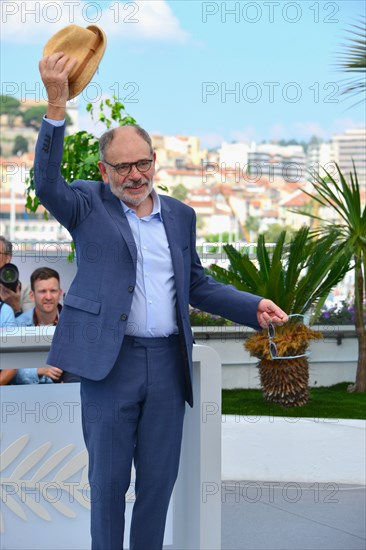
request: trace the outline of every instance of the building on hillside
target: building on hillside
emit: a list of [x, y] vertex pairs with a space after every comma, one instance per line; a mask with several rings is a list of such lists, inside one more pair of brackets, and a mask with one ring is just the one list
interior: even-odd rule
[[357, 172], [359, 182], [365, 184], [366, 180], [366, 129], [350, 129], [341, 134], [332, 135], [332, 155], [333, 159], [339, 166], [343, 174], [348, 178], [350, 172], [353, 172], [353, 161]]
[[0, 173], [1, 183], [0, 188], [6, 191], [19, 193], [24, 195], [26, 187], [26, 181], [29, 175], [29, 171], [33, 165], [34, 161], [34, 152], [29, 152], [18, 156], [0, 157]]
[[200, 189], [203, 185], [207, 187], [211, 187], [216, 184], [216, 178], [209, 173], [207, 176], [203, 173], [201, 166], [188, 166], [184, 168], [177, 168], [161, 167], [157, 172], [155, 179], [156, 182], [157, 180], [167, 186], [170, 190], [180, 184], [184, 185], [188, 190], [195, 189]]
[[318, 174], [325, 175], [323, 168], [324, 168], [330, 173], [334, 173], [334, 163], [332, 151], [332, 147], [330, 142], [326, 143], [315, 143], [308, 146], [306, 159], [307, 161], [307, 179], [312, 180], [312, 173], [315, 177]]
[[160, 166], [174, 168], [183, 168], [190, 165], [195, 166], [200, 165], [201, 161], [207, 157], [207, 150], [201, 150], [199, 137], [193, 136], [167, 136], [156, 134], [151, 135], [154, 148], [157, 156], [157, 160]]
[[[278, 204], [279, 209], [278, 222], [297, 230], [303, 225], [312, 226], [314, 225], [313, 220], [308, 216], [301, 215], [298, 211], [303, 210], [308, 210], [312, 208], [316, 208], [318, 206], [313, 204], [309, 196], [300, 189], [297, 189], [287, 196], [281, 199]], [[312, 213], [316, 214], [315, 209]]]
[[236, 220], [230, 207], [218, 188], [213, 188], [209, 190], [205, 188], [195, 189], [190, 191], [185, 203], [192, 207], [195, 211], [197, 216], [197, 237], [200, 242], [204, 241], [205, 236], [214, 234], [219, 235], [224, 233], [228, 233], [234, 235], [238, 235], [238, 225]]
[[10, 190], [6, 190], [0, 189], [0, 196], [1, 207], [0, 220], [0, 234], [12, 241], [20, 241], [24, 242], [29, 241], [43, 242], [50, 241], [70, 241], [71, 237], [67, 230], [56, 220], [49, 214], [46, 220], [44, 216], [45, 210], [43, 206], [39, 205], [36, 213], [28, 212], [25, 207], [25, 200], [24, 193], [20, 193]]
[[[1, 145], [1, 156], [6, 158], [13, 155], [14, 141], [17, 136], [23, 136], [28, 142], [28, 151], [33, 153], [38, 135], [38, 130], [34, 125], [30, 126], [25, 124], [22, 115], [12, 116], [4, 113], [0, 115], [1, 129], [0, 143]], [[78, 111], [78, 105], [77, 100], [73, 100], [67, 103], [67, 113], [73, 123], [68, 125], [66, 131], [70, 134], [78, 131], [79, 122]], [[43, 107], [46, 112], [47, 102], [43, 100], [26, 99], [21, 102], [19, 110], [21, 114], [33, 107]]]
[[48, 221], [44, 217], [45, 210], [40, 204], [36, 213], [28, 212], [25, 206], [26, 202], [25, 191], [30, 168], [34, 165], [34, 153], [27, 153], [18, 157], [0, 158], [0, 176], [1, 180], [0, 191], [0, 202], [1, 206], [0, 219], [0, 234], [5, 236], [12, 241], [16, 240], [27, 241], [56, 241], [70, 240], [71, 238], [68, 232], [49, 214]]
[[275, 144], [260, 144], [252, 143], [251, 147], [248, 153], [248, 173], [254, 178], [266, 177], [271, 181], [281, 179], [290, 182], [306, 181], [306, 157], [303, 147], [299, 145], [294, 145], [282, 146]]
[[220, 167], [223, 171], [227, 168], [234, 168], [238, 166], [241, 168], [239, 169], [245, 171], [248, 163], [248, 154], [250, 147], [250, 145], [246, 143], [231, 143], [223, 142], [219, 151], [219, 159]]

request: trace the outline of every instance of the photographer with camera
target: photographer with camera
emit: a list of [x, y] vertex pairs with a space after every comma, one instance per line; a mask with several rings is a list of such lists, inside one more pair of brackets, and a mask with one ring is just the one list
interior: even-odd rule
[[11, 307], [16, 317], [29, 310], [35, 305], [30, 295], [30, 291], [29, 284], [23, 287], [19, 280], [19, 273], [16, 265], [11, 263], [13, 248], [11, 242], [4, 237], [0, 235], [0, 301]]

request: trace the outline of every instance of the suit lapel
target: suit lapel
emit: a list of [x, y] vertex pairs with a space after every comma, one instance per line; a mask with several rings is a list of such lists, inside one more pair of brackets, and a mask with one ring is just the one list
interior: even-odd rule
[[119, 200], [110, 190], [109, 186], [107, 184], [104, 188], [103, 197], [104, 204], [107, 211], [111, 217], [114, 221], [116, 225], [127, 245], [131, 255], [134, 264], [138, 263], [137, 262], [137, 250], [133, 235], [131, 230], [127, 219]]

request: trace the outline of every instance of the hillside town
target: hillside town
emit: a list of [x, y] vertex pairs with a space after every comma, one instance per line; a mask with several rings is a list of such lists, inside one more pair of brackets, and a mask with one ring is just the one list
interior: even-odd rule
[[[155, 184], [159, 192], [169, 194], [183, 201], [195, 209], [197, 216], [197, 237], [199, 244], [209, 240], [239, 242], [251, 242], [256, 239], [258, 233], [265, 232], [275, 225], [295, 229], [310, 223], [310, 218], [300, 215], [297, 211], [316, 209], [316, 205], [304, 191], [312, 191], [311, 180], [317, 172], [323, 173], [324, 168], [332, 175], [336, 175], [335, 162], [339, 165], [343, 173], [350, 173], [353, 161], [361, 184], [366, 181], [366, 133], [364, 129], [349, 129], [341, 134], [334, 134], [328, 143], [314, 137], [306, 144], [293, 142], [231, 143], [224, 142], [218, 147], [210, 150], [202, 148], [199, 137], [178, 135], [174, 136], [151, 134], [157, 158]], [[5, 112], [2, 101], [1, 122], [2, 127], [0, 164], [1, 180], [1, 224], [0, 233], [15, 241], [54, 241], [59, 242], [71, 240], [68, 232], [51, 217], [47, 218], [41, 204], [34, 214], [26, 208], [25, 193], [29, 171], [33, 165], [35, 144], [41, 116], [45, 103], [28, 100], [22, 102], [17, 113]], [[68, 134], [79, 131], [77, 103], [70, 102], [68, 126]], [[319, 210], [314, 213], [321, 218], [329, 220], [335, 212]], [[365, 184], [360, 187], [365, 194]]]

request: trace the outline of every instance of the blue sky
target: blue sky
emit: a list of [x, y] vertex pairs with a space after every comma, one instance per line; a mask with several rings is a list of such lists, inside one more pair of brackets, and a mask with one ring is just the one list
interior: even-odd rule
[[272, 0], [232, 2], [166, 1], [119, 2], [115, 1], [6, 1], [1, 2], [1, 70], [2, 92], [22, 99], [40, 97], [42, 93], [37, 65], [45, 42], [61, 28], [71, 23], [82, 25], [99, 24], [108, 36], [107, 50], [91, 86], [79, 98], [81, 127], [100, 133], [104, 127], [94, 125], [85, 111], [86, 99], [96, 101], [116, 91], [130, 113], [149, 131], [167, 134], [199, 135], [204, 146], [214, 147], [224, 141], [258, 141], [276, 139], [308, 140], [313, 134], [325, 139], [348, 128], [364, 126], [365, 121], [364, 106], [349, 109], [353, 101], [340, 101], [337, 95], [337, 83], [345, 76], [334, 69], [336, 54], [347, 35], [346, 30], [365, 14], [365, 3], [358, 0], [319, 1], [307, 0], [290, 1]]

